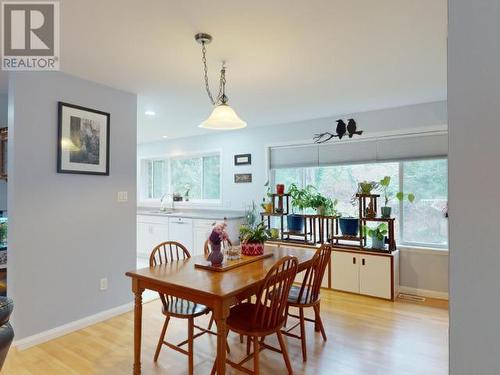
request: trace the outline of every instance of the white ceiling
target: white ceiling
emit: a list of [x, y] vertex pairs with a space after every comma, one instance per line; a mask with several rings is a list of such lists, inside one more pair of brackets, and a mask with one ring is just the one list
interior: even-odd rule
[[[213, 34], [214, 40], [208, 47], [208, 58], [212, 87], [216, 89], [221, 60], [227, 60], [227, 92], [232, 106], [251, 127], [381, 108], [446, 99], [446, 45], [447, 13], [446, 0], [309, 0], [240, 1], [228, 0], [167, 1], [163, 0], [62, 0], [61, 5], [61, 68], [65, 72], [138, 94], [138, 142], [160, 140], [165, 135], [173, 138], [209, 132], [196, 126], [211, 113], [211, 106], [204, 90], [199, 46], [193, 39], [194, 34], [201, 31]], [[144, 115], [145, 110], [155, 110], [156, 115], [153, 119]], [[0, 83], [5, 86], [5, 73], [1, 72]]]

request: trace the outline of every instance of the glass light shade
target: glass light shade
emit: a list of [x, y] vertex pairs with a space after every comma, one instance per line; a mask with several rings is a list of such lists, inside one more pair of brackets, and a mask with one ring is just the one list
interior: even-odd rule
[[240, 129], [246, 127], [247, 123], [239, 118], [235, 112], [229, 105], [225, 104], [220, 104], [215, 107], [213, 111], [207, 120], [203, 121], [198, 127], [202, 128], [220, 130], [229, 130]]

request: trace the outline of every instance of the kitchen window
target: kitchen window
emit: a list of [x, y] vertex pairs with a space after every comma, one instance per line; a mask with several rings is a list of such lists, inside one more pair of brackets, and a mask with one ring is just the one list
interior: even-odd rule
[[161, 159], [147, 159], [142, 161], [141, 166], [141, 180], [142, 182], [141, 193], [143, 200], [159, 200], [165, 194], [177, 194], [182, 196], [185, 201], [202, 202], [204, 201], [209, 202], [220, 201], [221, 197], [221, 174], [220, 153], [208, 153], [210, 154], [194, 155]]
[[[389, 204], [393, 209], [393, 216], [397, 216], [396, 227], [400, 245], [445, 248], [448, 244], [447, 220], [444, 213], [447, 206], [447, 193], [448, 189], [447, 176], [447, 159], [426, 159], [424, 160], [392, 162], [313, 167], [273, 169], [274, 183], [283, 183], [287, 186], [294, 182], [299, 186], [313, 185], [324, 195], [338, 200], [337, 208], [344, 216], [348, 215], [357, 216], [357, 207], [350, 204], [350, 200], [357, 187], [358, 180], [379, 181], [385, 176], [390, 176], [392, 189], [394, 193], [401, 190], [407, 193], [412, 192], [416, 197], [415, 203], [401, 202], [394, 199]], [[379, 198], [379, 206], [384, 205], [383, 196]]]

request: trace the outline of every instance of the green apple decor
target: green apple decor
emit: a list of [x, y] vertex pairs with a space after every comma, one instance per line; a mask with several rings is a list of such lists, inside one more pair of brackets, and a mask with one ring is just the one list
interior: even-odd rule
[[381, 188], [384, 195], [385, 205], [381, 208], [381, 212], [382, 218], [390, 218], [392, 209], [389, 205], [390, 201], [395, 198], [400, 201], [402, 201], [406, 198], [408, 202], [413, 203], [416, 197], [412, 192], [407, 194], [401, 191], [395, 194], [390, 191], [391, 176], [385, 176], [379, 183], [380, 188]]

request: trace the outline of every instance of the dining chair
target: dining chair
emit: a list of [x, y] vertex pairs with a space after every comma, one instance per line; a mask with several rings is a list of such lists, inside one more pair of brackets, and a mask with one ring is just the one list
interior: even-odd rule
[[[247, 356], [237, 363], [226, 358], [226, 363], [240, 371], [252, 374], [260, 374], [259, 357], [260, 351], [265, 348], [278, 352], [282, 354], [289, 374], [293, 374], [286, 346], [281, 331], [285, 321], [288, 295], [297, 272], [298, 262], [296, 257], [286, 256], [279, 260], [268, 272], [258, 292], [255, 303], [244, 302], [232, 307], [226, 322], [229, 331], [233, 331], [249, 338], [253, 344], [253, 353], [247, 353]], [[264, 343], [264, 338], [272, 334], [277, 334], [280, 349], [271, 346]], [[242, 365], [252, 358], [254, 362], [253, 372]], [[215, 375], [215, 362], [211, 372]]]
[[[282, 333], [290, 337], [293, 337], [301, 340], [303, 362], [307, 361], [306, 337], [305, 330], [305, 321], [314, 322], [316, 327], [318, 327], [324, 340], [327, 341], [326, 335], [320, 314], [320, 290], [325, 271], [331, 256], [332, 246], [324, 244], [316, 251], [311, 264], [307, 269], [301, 285], [300, 286], [292, 285], [288, 298], [288, 305], [286, 311], [286, 315], [299, 319], [299, 322], [290, 328], [282, 331]], [[315, 319], [305, 318], [303, 309], [311, 307], [314, 309]], [[294, 307], [299, 309], [299, 315], [289, 314], [289, 307]], [[300, 326], [300, 336], [290, 332], [298, 326]]]
[[[157, 362], [162, 346], [165, 345], [170, 348], [188, 356], [189, 375], [193, 375], [193, 345], [194, 339], [206, 333], [216, 334], [206, 329], [198, 326], [194, 324], [194, 318], [209, 313], [210, 310], [204, 305], [195, 303], [191, 301], [160, 293], [159, 294], [162, 304], [162, 312], [165, 316], [165, 321], [159, 339], [154, 357], [154, 362]], [[156, 266], [190, 258], [190, 254], [184, 245], [174, 241], [168, 241], [159, 244], [151, 251], [149, 262], [150, 267]], [[176, 345], [166, 341], [165, 337], [169, 322], [171, 318], [188, 319], [188, 339]], [[201, 332], [194, 334], [194, 328], [198, 328]], [[186, 350], [181, 347], [188, 344], [188, 349]]]

